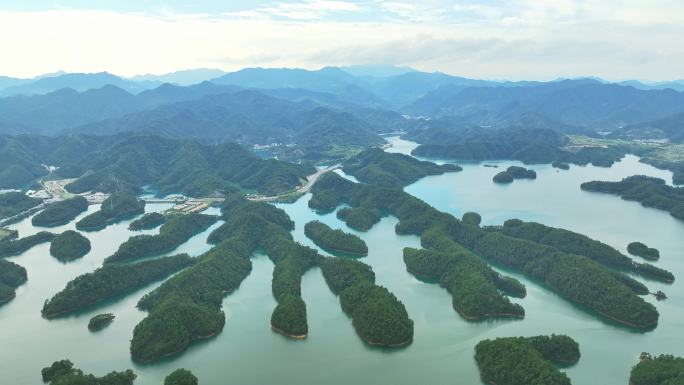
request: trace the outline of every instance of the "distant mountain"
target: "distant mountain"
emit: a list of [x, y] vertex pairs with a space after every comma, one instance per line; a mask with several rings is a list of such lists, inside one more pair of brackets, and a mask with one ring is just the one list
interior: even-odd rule
[[620, 128], [609, 134], [609, 137], [628, 139], [666, 140], [680, 143], [684, 143], [684, 111], [667, 117], [647, 122], [630, 125]]
[[505, 87], [472, 87], [444, 86], [427, 94], [402, 110], [404, 113], [435, 118], [449, 116], [458, 118], [463, 122], [469, 124], [505, 127], [518, 120], [523, 114], [532, 113], [573, 127], [588, 127], [600, 130], [608, 130], [630, 124], [656, 119], [684, 111], [684, 93], [668, 90], [654, 90], [648, 91], [612, 84], [606, 84], [590, 79], [582, 79], [545, 83], [529, 86]]
[[0, 91], [1, 93], [3, 89], [11, 87], [17, 86], [31, 82], [31, 79], [26, 79], [16, 78], [4, 76], [0, 76]]
[[70, 88], [76, 91], [82, 92], [87, 90], [101, 88], [108, 85], [112, 85], [125, 90], [131, 93], [137, 93], [141, 91], [159, 86], [161, 83], [157, 81], [138, 81], [126, 80], [114, 75], [104, 72], [99, 73], [71, 73], [38, 78], [29, 82], [25, 82], [4, 88], [0, 91], [0, 95], [8, 96], [17, 95], [34, 95], [45, 94], [66, 88]]
[[342, 92], [350, 86], [359, 86], [363, 84], [361, 80], [338, 68], [334, 67], [328, 67], [314, 71], [294, 68], [249, 68], [234, 72], [228, 73], [211, 81], [215, 83], [227, 85], [234, 85], [246, 88], [273, 89], [284, 88], [301, 88], [318, 92], [338, 93]]
[[673, 89], [673, 90], [682, 92], [684, 89], [684, 80], [680, 80], [664, 82], [646, 83], [641, 82], [636, 80], [629, 80], [627, 81], [619, 82], [618, 84], [632, 87], [643, 90]]
[[130, 80], [139, 81], [149, 81], [174, 84], [184, 86], [196, 84], [219, 77], [225, 74], [227, 72], [217, 69], [199, 68], [201, 69], [195, 69], [183, 70], [165, 74], [157, 75], [150, 74], [142, 75], [138, 75], [130, 78]]
[[363, 77], [387, 77], [401, 75], [410, 72], [414, 72], [417, 71], [409, 67], [378, 65], [354, 65], [350, 66], [338, 67], [342, 70], [354, 76]]

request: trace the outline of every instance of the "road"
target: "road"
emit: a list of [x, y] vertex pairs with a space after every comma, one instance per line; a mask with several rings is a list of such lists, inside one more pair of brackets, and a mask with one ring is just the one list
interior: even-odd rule
[[[318, 178], [328, 172], [332, 171], [341, 167], [341, 163], [339, 163], [319, 170], [315, 173], [307, 176], [307, 180], [305, 184], [301, 186], [296, 189], [295, 193], [299, 195], [308, 193], [312, 187], [316, 182]], [[272, 196], [248, 196], [247, 199], [253, 201], [272, 201], [277, 200], [293, 195], [293, 192], [289, 192], [281, 194]]]

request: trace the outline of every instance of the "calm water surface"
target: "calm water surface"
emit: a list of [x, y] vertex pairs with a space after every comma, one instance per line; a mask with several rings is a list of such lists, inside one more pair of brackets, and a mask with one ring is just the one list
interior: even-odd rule
[[[463, 172], [425, 178], [405, 190], [441, 210], [460, 216], [467, 211], [479, 211], [485, 224], [499, 224], [510, 217], [531, 220], [580, 232], [624, 251], [628, 243], [636, 239], [661, 250], [661, 259], [657, 264], [674, 272], [678, 279], [673, 285], [645, 282], [652, 290], [664, 290], [670, 299], [655, 303], [661, 315], [659, 328], [649, 333], [635, 333], [606, 323], [573, 306], [546, 289], [514, 274], [527, 285], [528, 297], [516, 301], [526, 308], [527, 316], [521, 321], [465, 322], [453, 311], [449, 293], [435, 285], [420, 282], [406, 272], [401, 251], [404, 247], [419, 247], [418, 237], [394, 235], [395, 218], [387, 217], [366, 233], [358, 233], [369, 245], [369, 256], [361, 260], [373, 267], [378, 283], [387, 287], [404, 302], [415, 325], [415, 340], [408, 348], [392, 351], [368, 347], [356, 336], [349, 318], [341, 311], [338, 300], [328, 289], [319, 270], [312, 269], [303, 276], [302, 293], [307, 305], [310, 334], [305, 341], [293, 341], [270, 331], [269, 321], [275, 302], [271, 293], [272, 262], [264, 255], [255, 255], [252, 272], [237, 291], [223, 301], [227, 319], [226, 328], [215, 338], [193, 345], [184, 355], [153, 365], [134, 365], [128, 351], [133, 328], [146, 315], [134, 307], [139, 298], [159, 284], [153, 284], [130, 295], [74, 316], [48, 322], [39, 316], [43, 301], [62, 289], [68, 281], [81, 274], [95, 269], [131, 235], [126, 221], [86, 235], [94, 246], [90, 253], [80, 260], [65, 265], [50, 257], [46, 243], [10, 259], [28, 269], [29, 281], [18, 289], [16, 299], [0, 308], [0, 369], [3, 384], [40, 384], [40, 369], [58, 359], [70, 358], [79, 368], [99, 374], [132, 367], [138, 374], [137, 385], [161, 384], [165, 376], [178, 367], [190, 368], [204, 385], [281, 383], [286, 384], [450, 384], [481, 385], [472, 355], [475, 343], [489, 337], [565, 333], [578, 340], [583, 356], [578, 364], [566, 370], [575, 385], [624, 385], [640, 351], [684, 355], [684, 297], [681, 282], [684, 272], [681, 242], [684, 224], [665, 213], [611, 196], [584, 192], [578, 186], [586, 180], [617, 180], [632, 174], [646, 174], [671, 180], [671, 174], [640, 163], [630, 155], [610, 169], [572, 166], [569, 171], [559, 171], [546, 165], [530, 166], [539, 174], [536, 181], [516, 181], [507, 187], [492, 183], [493, 174], [516, 162], [496, 162], [500, 169], [465, 163]], [[307, 208], [310, 194], [291, 204], [279, 204], [296, 223], [295, 240], [316, 248], [303, 234], [303, 225], [314, 218], [352, 233], [333, 213], [320, 216]], [[197, 256], [210, 248], [205, 239], [218, 223], [169, 254], [184, 252]], [[99, 333], [90, 333], [86, 326], [90, 317], [101, 312], [114, 312], [117, 317], [112, 325]], [[408, 153], [416, 144], [392, 137], [393, 146], [389, 151]], [[43, 229], [31, 227], [30, 218], [11, 226], [25, 236]], [[160, 211], [169, 206], [149, 205], [147, 211]], [[50, 231], [73, 229], [75, 222]], [[99, 209], [91, 205], [89, 213]]]

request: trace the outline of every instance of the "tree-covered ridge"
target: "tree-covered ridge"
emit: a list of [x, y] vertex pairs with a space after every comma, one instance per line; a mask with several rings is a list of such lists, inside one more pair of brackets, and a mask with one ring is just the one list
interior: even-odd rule
[[68, 230], [58, 235], [51, 241], [50, 248], [50, 254], [62, 262], [72, 261], [84, 257], [91, 249], [91, 245], [89, 239], [77, 232], [72, 230]]
[[52, 241], [56, 235], [52, 233], [44, 231], [42, 231], [35, 234], [17, 239], [6, 239], [0, 242], [0, 258], [18, 255], [39, 244]]
[[403, 304], [387, 289], [374, 283], [375, 276], [370, 267], [358, 261], [339, 257], [323, 259], [321, 266], [324, 277], [332, 292], [339, 295], [342, 310], [351, 317], [353, 326], [361, 338], [369, 344], [391, 347], [403, 346], [410, 343], [413, 338], [413, 321], [409, 317]]
[[570, 379], [552, 363], [574, 363], [578, 361], [580, 356], [578, 344], [569, 337], [562, 335], [552, 335], [550, 336], [498, 338], [494, 340], [484, 340], [478, 343], [475, 348], [475, 358], [483, 381], [490, 384], [503, 385], [571, 385]]
[[343, 220], [349, 227], [358, 231], [367, 231], [381, 220], [381, 213], [376, 209], [371, 209], [363, 207], [353, 207], [355, 208], [345, 207], [338, 210], [336, 215], [338, 219]]
[[654, 248], [649, 247], [641, 242], [632, 242], [628, 244], [627, 250], [630, 254], [642, 257], [642, 258], [654, 261], [658, 260], [660, 258], [660, 254], [658, 250]]
[[674, 282], [674, 275], [668, 271], [649, 264], [636, 262], [612, 247], [599, 241], [594, 240], [586, 236], [567, 230], [552, 227], [533, 222], [524, 222], [520, 220], [514, 219], [505, 221], [500, 231], [509, 236], [525, 239], [553, 247], [563, 252], [585, 256], [608, 267], [631, 272], [653, 279], [669, 283]]
[[630, 385], [681, 385], [684, 381], [684, 358], [668, 355], [652, 356], [646, 353], [642, 353], [640, 362], [632, 368], [629, 381]]
[[684, 188], [680, 187], [673, 187], [666, 184], [664, 180], [656, 178], [640, 175], [625, 178], [618, 182], [596, 181], [586, 182], [581, 185], [582, 190], [594, 192], [598, 192], [619, 195], [622, 199], [627, 200], [640, 202], [644, 207], [650, 207], [662, 210], [669, 211], [672, 216], [680, 220], [684, 220]]
[[654, 306], [637, 296], [627, 280], [620, 277], [613, 271], [586, 257], [561, 252], [552, 247], [527, 240], [514, 238], [501, 233], [488, 231], [463, 223], [452, 216], [438, 211], [426, 203], [398, 189], [388, 189], [370, 185], [353, 183], [335, 174], [328, 173], [319, 179], [312, 189], [313, 195], [309, 203], [310, 208], [322, 211], [332, 211], [342, 203], [354, 207], [369, 207], [390, 213], [400, 219], [395, 230], [398, 234], [421, 234], [434, 225], [441, 225], [452, 240], [495, 264], [517, 270], [538, 281], [542, 282], [550, 289], [569, 300], [583, 305], [596, 314], [635, 329], [651, 329], [657, 326], [658, 313]]
[[73, 363], [69, 360], [63, 360], [59, 361], [55, 361], [51, 366], [43, 368], [41, 372], [43, 382], [52, 385], [133, 385], [136, 375], [131, 369], [121, 372], [113, 371], [101, 377], [97, 377], [91, 374], [86, 374], [81, 370], [73, 367]]
[[166, 220], [165, 216], [163, 214], [156, 212], [150, 212], [152, 213], [147, 213], [140, 218], [133, 221], [129, 225], [129, 229], [135, 231], [143, 230], [148, 229], [152, 229], [164, 224]]
[[144, 213], [145, 201], [137, 199], [135, 196], [126, 192], [115, 192], [102, 202], [100, 210], [85, 217], [76, 223], [76, 228], [80, 230], [92, 231], [105, 228], [108, 224], [130, 218], [136, 215]]
[[343, 163], [343, 168], [346, 173], [355, 177], [362, 183], [374, 184], [386, 187], [393, 187], [400, 188], [410, 184], [425, 176], [442, 174], [446, 172], [462, 171], [461, 167], [452, 164], [438, 165], [431, 162], [419, 160], [407, 155], [395, 153], [388, 153], [378, 148], [371, 148], [356, 155]]
[[42, 202], [40, 199], [30, 197], [21, 192], [9, 192], [5, 193], [0, 193], [0, 219], [11, 217], [30, 209], [38, 205]]
[[319, 221], [311, 221], [305, 225], [305, 235], [320, 247], [325, 250], [334, 253], [348, 254], [354, 256], [365, 256], [369, 253], [367, 246], [361, 238], [353, 234], [347, 233], [341, 230], [331, 228], [327, 225]]
[[27, 273], [25, 268], [10, 261], [0, 259], [0, 305], [8, 302], [15, 298], [15, 289], [27, 281]]
[[266, 195], [281, 193], [295, 189], [305, 177], [316, 171], [310, 166], [297, 165], [275, 160], [263, 160], [248, 150], [234, 143], [225, 143], [209, 146], [203, 145], [193, 141], [162, 138], [154, 136], [125, 136], [112, 138], [113, 144], [101, 152], [73, 167], [78, 168], [76, 174], [80, 178], [67, 186], [68, 192], [79, 193], [92, 190], [107, 192], [114, 192], [123, 190], [135, 193], [141, 192], [143, 186], [148, 185], [155, 187], [160, 195], [179, 192], [194, 197], [209, 196], [216, 192], [229, 193], [240, 189], [253, 190]]
[[216, 216], [194, 213], [184, 215], [176, 215], [169, 217], [165, 224], [160, 228], [159, 234], [155, 235], [138, 235], [131, 237], [125, 242], [119, 246], [118, 250], [112, 255], [105, 259], [105, 263], [125, 262], [169, 252], [175, 249], [193, 236], [203, 231], [216, 222], [218, 218]]
[[158, 281], [188, 266], [192, 265], [194, 260], [184, 253], [175, 256], [149, 260], [134, 264], [106, 264], [92, 272], [81, 275], [68, 282], [65, 288], [44, 303], [41, 313], [46, 318], [54, 318], [90, 308], [106, 300], [118, 297], [145, 286], [153, 282]]
[[88, 203], [86, 199], [80, 196], [76, 196], [65, 200], [53, 203], [49, 205], [42, 211], [35, 215], [32, 219], [33, 226], [54, 227], [68, 223], [81, 213], [87, 210], [88, 206]]

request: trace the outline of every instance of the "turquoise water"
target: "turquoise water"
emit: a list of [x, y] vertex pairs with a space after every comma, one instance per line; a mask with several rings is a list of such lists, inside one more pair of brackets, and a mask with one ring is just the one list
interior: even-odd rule
[[[671, 173], [638, 163], [637, 158], [629, 156], [610, 169], [572, 166], [569, 171], [559, 171], [548, 166], [531, 166], [539, 173], [536, 181], [516, 181], [508, 186], [495, 185], [490, 178], [497, 172], [515, 162], [498, 162], [499, 169], [466, 163], [463, 172], [425, 178], [407, 187], [406, 191], [449, 213], [459, 216], [466, 211], [478, 211], [486, 224], [498, 224], [509, 218], [532, 220], [581, 232], [624, 251], [628, 242], [638, 240], [661, 250], [661, 259], [657, 264], [674, 272], [678, 279], [673, 285], [645, 282], [653, 290], [662, 289], [671, 298], [655, 303], [661, 315], [659, 328], [649, 333], [636, 333], [605, 323], [546, 290], [516, 274], [528, 287], [528, 297], [516, 301], [525, 307], [527, 315], [523, 321], [492, 321], [473, 323], [461, 319], [452, 308], [450, 295], [440, 287], [418, 281], [405, 271], [401, 250], [405, 247], [419, 247], [418, 237], [394, 235], [395, 218], [387, 217], [365, 234], [354, 232], [332, 214], [318, 215], [307, 208], [308, 195], [291, 204], [278, 204], [296, 221], [295, 239], [311, 247], [317, 247], [303, 235], [303, 225], [314, 218], [362, 237], [369, 246], [369, 256], [361, 260], [373, 267], [379, 284], [386, 286], [404, 303], [415, 324], [415, 341], [407, 348], [391, 351], [366, 346], [355, 334], [349, 318], [341, 311], [338, 300], [328, 289], [319, 270], [314, 268], [303, 276], [302, 293], [307, 305], [310, 336], [302, 341], [290, 340], [270, 330], [269, 319], [275, 303], [271, 293], [272, 262], [263, 255], [254, 256], [252, 273], [233, 294], [224, 299], [227, 325], [217, 337], [197, 344], [179, 357], [152, 365], [134, 365], [128, 351], [133, 328], [145, 315], [134, 307], [139, 298], [158, 284], [75, 316], [49, 321], [40, 318], [41, 304], [77, 275], [94, 270], [131, 235], [127, 221], [87, 235], [94, 249], [80, 260], [64, 265], [49, 255], [47, 243], [10, 259], [28, 269], [29, 281], [18, 289], [17, 298], [0, 309], [0, 370], [5, 384], [40, 384], [40, 369], [58, 359], [69, 358], [84, 371], [98, 373], [131, 368], [138, 373], [137, 385], [161, 384], [166, 375], [180, 366], [193, 370], [203, 385], [248, 384], [446, 384], [481, 385], [473, 357], [473, 345], [487, 337], [565, 333], [579, 341], [583, 357], [578, 364], [566, 370], [575, 385], [626, 385], [629, 369], [642, 351], [684, 355], [684, 297], [681, 282], [684, 272], [681, 245], [684, 222], [676, 221], [665, 212], [645, 208], [617, 197], [583, 192], [578, 184], [593, 179], [613, 180], [639, 173], [671, 179]], [[112, 311], [117, 317], [111, 326], [98, 333], [90, 333], [86, 326], [91, 315]], [[207, 250], [206, 237], [218, 224], [173, 251], [198, 255]], [[11, 226], [25, 236], [40, 230], [30, 225], [30, 218]], [[416, 144], [392, 139], [397, 145], [388, 151], [407, 152]], [[169, 205], [148, 205], [147, 211], [160, 211]], [[52, 230], [57, 232], [73, 228], [75, 222]]]

